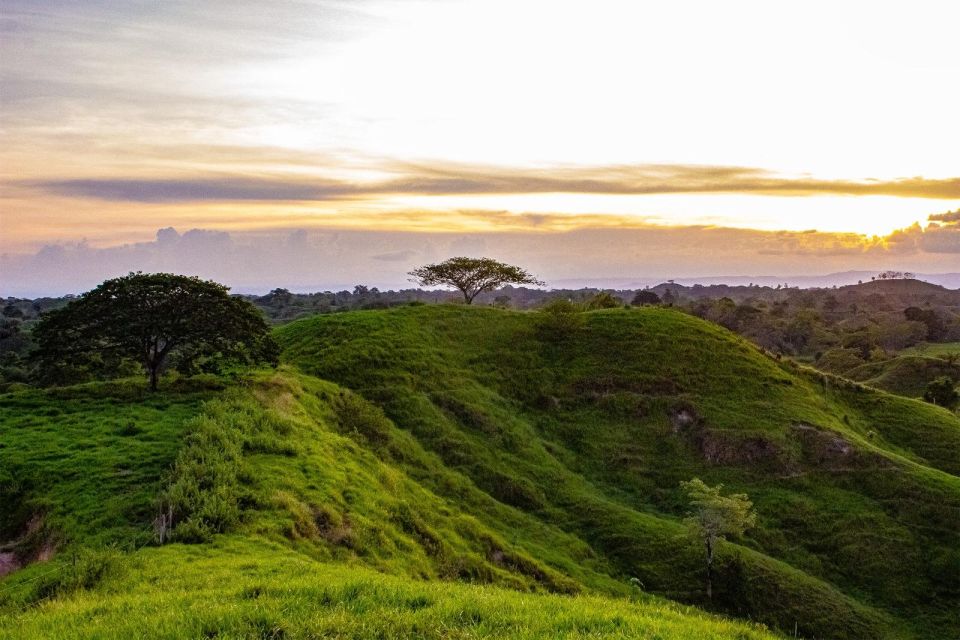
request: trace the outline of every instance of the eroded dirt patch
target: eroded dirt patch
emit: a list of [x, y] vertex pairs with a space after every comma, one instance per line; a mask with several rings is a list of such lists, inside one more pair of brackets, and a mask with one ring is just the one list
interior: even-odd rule
[[13, 552], [0, 552], [0, 577], [3, 577], [21, 568], [22, 565]]

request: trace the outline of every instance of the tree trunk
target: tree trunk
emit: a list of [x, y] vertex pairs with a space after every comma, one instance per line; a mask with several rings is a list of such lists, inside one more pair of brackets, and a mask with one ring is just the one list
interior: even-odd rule
[[706, 541], [706, 555], [707, 573], [706, 592], [709, 600], [712, 601], [712, 573], [713, 551], [712, 543], [708, 538]]
[[159, 365], [148, 365], [149, 381], [150, 391], [156, 391], [158, 387], [158, 373]]

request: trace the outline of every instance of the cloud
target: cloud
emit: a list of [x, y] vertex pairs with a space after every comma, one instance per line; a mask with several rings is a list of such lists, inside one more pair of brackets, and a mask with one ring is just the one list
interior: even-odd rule
[[952, 224], [954, 225], [940, 227], [929, 225], [921, 237], [920, 247], [923, 251], [931, 253], [953, 253], [960, 254], [960, 224]]
[[[181, 233], [170, 227], [159, 229], [153, 241], [98, 248], [85, 243], [51, 244], [30, 255], [0, 256], [1, 295], [33, 296], [83, 292], [108, 278], [134, 271], [170, 271], [214, 279], [243, 292], [263, 292], [278, 287], [299, 291], [350, 290], [356, 283], [387, 288], [408, 288], [406, 273], [418, 265], [441, 260], [452, 255], [484, 255], [523, 265], [551, 284], [581, 282], [601, 278], [635, 281], [637, 287], [670, 278], [756, 274], [806, 275], [854, 269], [941, 272], [960, 269], [960, 260], [945, 260], [945, 254], [960, 255], [960, 229], [915, 225], [884, 238], [819, 232], [775, 232], [702, 226], [682, 227], [646, 226], [622, 227], [615, 224], [569, 229], [551, 226], [554, 215], [545, 223], [473, 233], [323, 229], [287, 229], [230, 233], [205, 229], [192, 229]], [[488, 212], [490, 218], [510, 216], [501, 212]]]
[[716, 166], [651, 164], [577, 168], [559, 167], [535, 170], [465, 166], [395, 165], [385, 164], [380, 170], [401, 176], [366, 182], [351, 182], [320, 177], [312, 179], [278, 176], [265, 177], [244, 175], [197, 177], [167, 177], [91, 179], [73, 178], [26, 182], [22, 184], [52, 195], [126, 202], [171, 203], [211, 201], [322, 201], [350, 198], [376, 198], [393, 195], [471, 195], [561, 193], [634, 195], [713, 193], [730, 193], [789, 196], [838, 195], [862, 196], [871, 195], [940, 199], [960, 199], [960, 178], [937, 179], [909, 178], [890, 180], [818, 180], [807, 177], [785, 177], [757, 168]]
[[943, 225], [931, 221], [925, 228], [917, 223], [904, 229], [897, 230], [884, 239], [881, 246], [886, 252], [903, 254], [921, 252], [929, 254], [960, 254], [960, 224], [954, 223]]
[[62, 196], [88, 198], [111, 201], [146, 203], [172, 203], [210, 201], [315, 201], [335, 199], [357, 193], [356, 189], [348, 185], [318, 182], [309, 184], [257, 178], [236, 177], [230, 178], [187, 179], [74, 179], [46, 181], [32, 184], [51, 194]]
[[955, 224], [960, 223], [960, 209], [939, 214], [930, 215], [928, 220], [932, 222], [941, 222], [951, 224]]
[[413, 257], [414, 252], [410, 250], [402, 250], [404, 251], [399, 251], [380, 254], [372, 256], [372, 259], [387, 262], [401, 262], [408, 261]]

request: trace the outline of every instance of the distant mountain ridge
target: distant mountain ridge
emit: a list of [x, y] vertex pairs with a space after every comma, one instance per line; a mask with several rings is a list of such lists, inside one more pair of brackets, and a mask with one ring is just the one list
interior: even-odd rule
[[[587, 278], [552, 280], [547, 284], [555, 288], [572, 288], [589, 287], [619, 289], [634, 289], [652, 287], [662, 283], [669, 282], [686, 286], [701, 285], [705, 286], [716, 285], [745, 286], [749, 284], [774, 287], [786, 284], [791, 287], [810, 288], [824, 288], [854, 285], [860, 282], [868, 282], [882, 271], [851, 271], [839, 272], [822, 275], [784, 276], [769, 275], [757, 276], [730, 275], [677, 278], [661, 277]], [[949, 289], [960, 289], [960, 271], [946, 273], [930, 274], [918, 273], [914, 275], [916, 279], [942, 286]]]

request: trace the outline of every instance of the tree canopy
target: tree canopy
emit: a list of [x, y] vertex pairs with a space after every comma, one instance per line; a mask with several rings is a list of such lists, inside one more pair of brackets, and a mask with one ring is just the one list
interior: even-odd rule
[[633, 306], [655, 305], [660, 304], [661, 300], [659, 296], [653, 291], [641, 290], [636, 293], [631, 303]]
[[227, 286], [197, 278], [164, 273], [149, 274], [133, 273], [126, 276], [108, 280], [62, 308], [45, 313], [33, 333], [39, 346], [36, 356], [49, 381], [62, 381], [72, 371], [95, 368], [115, 369], [124, 361], [133, 361], [142, 365], [149, 379], [151, 389], [156, 389], [159, 375], [172, 361], [178, 370], [189, 371], [202, 361], [211, 367], [224, 362], [277, 362], [277, 347], [260, 312], [249, 302], [229, 295]]
[[929, 383], [926, 388], [924, 395], [925, 400], [934, 404], [950, 409], [954, 408], [960, 401], [960, 394], [957, 390], [957, 384], [955, 380], [949, 376], [940, 376]]
[[440, 285], [452, 287], [460, 291], [466, 304], [471, 304], [479, 293], [494, 290], [506, 284], [519, 284], [540, 285], [544, 284], [522, 268], [487, 258], [454, 257], [440, 263], [423, 266], [408, 273], [422, 286], [435, 286]]

